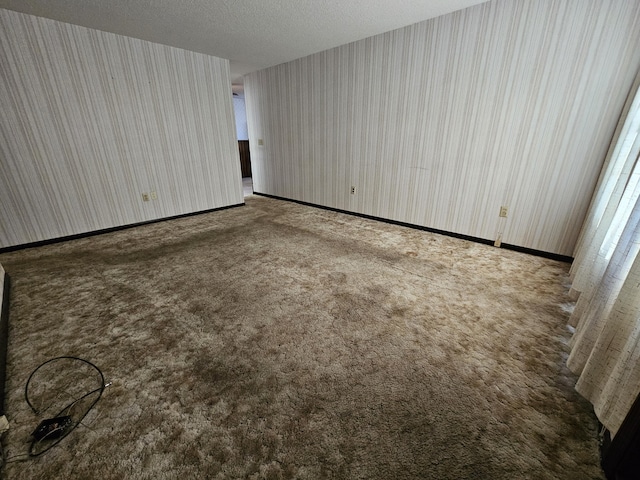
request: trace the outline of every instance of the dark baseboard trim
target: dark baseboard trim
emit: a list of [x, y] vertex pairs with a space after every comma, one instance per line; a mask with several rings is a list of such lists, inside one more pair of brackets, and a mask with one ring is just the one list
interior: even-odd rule
[[574, 260], [573, 257], [532, 249], [511, 244], [507, 244], [503, 243], [500, 247], [510, 250], [519, 252], [550, 259], [571, 264]]
[[131, 224], [113, 227], [77, 234], [40, 241], [0, 248], [0, 254], [19, 250], [53, 244], [112, 232], [156, 223], [208, 213], [244, 206], [246, 203], [242, 203], [220, 207], [167, 217]]
[[5, 394], [6, 366], [7, 355], [8, 337], [9, 300], [10, 280], [9, 275], [5, 271], [3, 292], [1, 292], [2, 296], [2, 304], [0, 318], [0, 415], [5, 415], [5, 404], [4, 406]]
[[[446, 231], [428, 227], [365, 214], [340, 209], [288, 198], [254, 191], [252, 194], [280, 200], [287, 201], [303, 205], [350, 215], [391, 224], [438, 234], [492, 246], [495, 242], [492, 240]], [[500, 247], [506, 249], [568, 263], [572, 263], [573, 259], [572, 257], [557, 254], [503, 243]]]

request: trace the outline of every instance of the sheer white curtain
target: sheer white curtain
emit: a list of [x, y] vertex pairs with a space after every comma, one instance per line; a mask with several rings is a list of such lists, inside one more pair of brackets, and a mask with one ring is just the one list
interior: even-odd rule
[[614, 436], [640, 391], [640, 118], [640, 76], [639, 72], [627, 101], [612, 143], [586, 220], [577, 246], [572, 271], [572, 291], [579, 297], [570, 323], [577, 328], [571, 343], [572, 349], [567, 364], [571, 370], [580, 375], [575, 389], [593, 403], [596, 415]]

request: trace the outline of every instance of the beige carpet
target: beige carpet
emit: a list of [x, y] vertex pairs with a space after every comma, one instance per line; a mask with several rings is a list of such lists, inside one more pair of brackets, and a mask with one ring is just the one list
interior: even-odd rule
[[28, 409], [23, 390], [30, 372], [43, 361], [61, 355], [75, 355], [96, 363], [112, 384], [81, 425], [52, 450], [29, 461], [9, 463], [3, 470], [7, 478], [126, 479], [248, 478], [445, 479], [600, 479], [596, 423], [589, 404], [573, 391], [575, 379], [564, 365], [568, 350], [567, 264], [419, 231], [261, 197], [248, 197], [246, 206], [0, 256], [0, 261], [12, 278], [7, 407], [12, 428], [3, 441], [8, 458], [25, 453], [29, 434], [41, 420]]

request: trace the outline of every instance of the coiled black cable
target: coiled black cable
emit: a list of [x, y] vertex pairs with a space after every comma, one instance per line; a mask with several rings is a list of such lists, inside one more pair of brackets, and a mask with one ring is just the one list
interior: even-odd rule
[[[73, 420], [70, 426], [63, 428], [55, 429], [45, 435], [41, 438], [34, 437], [29, 448], [29, 456], [37, 456], [43, 454], [51, 448], [56, 445], [77, 427], [100, 399], [106, 386], [104, 376], [101, 370], [94, 364], [82, 358], [71, 356], [59, 356], [46, 361], [39, 365], [30, 375], [25, 386], [25, 401], [36, 415], [40, 413], [34, 406], [29, 398], [29, 386], [34, 375], [44, 366], [52, 362], [65, 359], [83, 362], [97, 371], [100, 377], [100, 387], [93, 390], [77, 398], [69, 404], [64, 407], [55, 417], [60, 417], [70, 410], [77, 403], [95, 393], [99, 392], [96, 398], [82, 414], [79, 418]], [[57, 435], [54, 441], [41, 451], [36, 450], [40, 443], [49, 438], [46, 438], [54, 433]]]

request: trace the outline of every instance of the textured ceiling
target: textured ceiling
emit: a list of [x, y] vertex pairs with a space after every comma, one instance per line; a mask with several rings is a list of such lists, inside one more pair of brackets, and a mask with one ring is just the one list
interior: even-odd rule
[[233, 82], [241, 81], [241, 75], [374, 35], [432, 18], [481, 3], [488, 0], [273, 0], [21, 0], [0, 0], [0, 7], [141, 39], [230, 59]]

